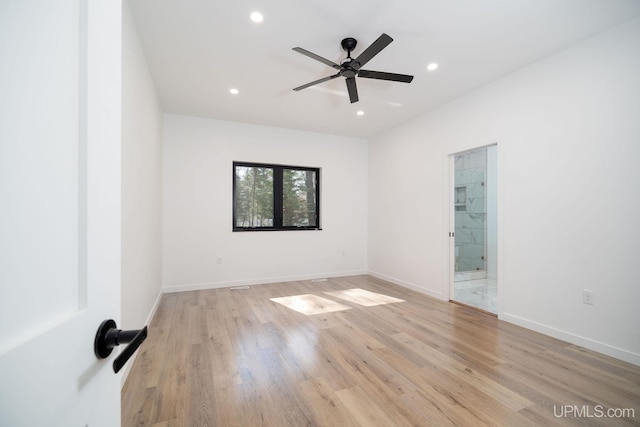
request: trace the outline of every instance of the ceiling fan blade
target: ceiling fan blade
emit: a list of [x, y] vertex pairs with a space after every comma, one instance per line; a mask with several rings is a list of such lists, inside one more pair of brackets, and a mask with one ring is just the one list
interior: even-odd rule
[[292, 90], [297, 91], [298, 91], [323, 82], [336, 78], [340, 76], [340, 73], [337, 73], [337, 74], [319, 79], [319, 80], [314, 81], [301, 86], [297, 87]]
[[359, 98], [358, 97], [358, 93], [356, 85], [356, 82], [354, 77], [348, 77], [350, 78], [346, 78], [346, 83], [351, 103], [353, 103], [358, 102]]
[[350, 64], [353, 69], [358, 70], [394, 40], [391, 37], [384, 33], [368, 47], [356, 58]]
[[374, 71], [368, 70], [359, 70], [358, 77], [385, 80], [400, 82], [409, 83], [413, 80], [413, 76], [409, 75], [391, 73]]
[[340, 70], [341, 66], [327, 59], [299, 47], [295, 47], [291, 49], [309, 57], [316, 60], [321, 62], [338, 70]]

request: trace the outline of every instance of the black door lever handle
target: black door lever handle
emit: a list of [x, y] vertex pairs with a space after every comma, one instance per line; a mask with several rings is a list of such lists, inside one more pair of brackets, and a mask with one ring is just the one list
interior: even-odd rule
[[113, 367], [115, 374], [119, 371], [147, 337], [147, 326], [139, 330], [131, 330], [125, 331], [117, 328], [116, 322], [111, 319], [102, 322], [97, 331], [94, 343], [94, 351], [98, 359], [103, 359], [108, 357], [116, 346], [123, 344], [129, 344], [118, 356], [113, 363]]

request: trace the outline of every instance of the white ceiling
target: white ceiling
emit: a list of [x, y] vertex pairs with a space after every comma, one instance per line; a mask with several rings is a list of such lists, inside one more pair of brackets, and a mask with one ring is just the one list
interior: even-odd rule
[[[136, 24], [164, 112], [367, 138], [530, 64], [599, 32], [640, 14], [640, 0], [301, 0], [129, 0]], [[354, 58], [384, 32], [395, 40], [363, 68], [416, 76], [411, 84], [356, 78], [360, 101], [350, 105], [343, 76], [295, 93], [293, 88], [335, 73], [335, 69], [292, 50], [298, 46], [339, 64], [346, 54], [339, 45], [344, 37], [355, 37], [358, 41]], [[248, 19], [252, 11], [260, 11], [265, 17], [260, 25]], [[439, 68], [432, 72], [425, 70], [430, 62], [438, 62]], [[239, 90], [238, 96], [228, 93], [233, 86]], [[358, 109], [366, 113], [362, 116], [355, 115]]]

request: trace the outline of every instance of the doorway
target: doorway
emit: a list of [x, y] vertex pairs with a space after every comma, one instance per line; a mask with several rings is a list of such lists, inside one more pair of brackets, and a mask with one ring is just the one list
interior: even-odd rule
[[498, 311], [497, 236], [497, 145], [490, 145], [450, 155], [450, 164], [453, 170], [453, 184], [451, 190], [450, 216], [454, 220], [451, 234], [452, 256], [450, 280], [450, 299], [455, 302], [467, 305], [497, 315]]

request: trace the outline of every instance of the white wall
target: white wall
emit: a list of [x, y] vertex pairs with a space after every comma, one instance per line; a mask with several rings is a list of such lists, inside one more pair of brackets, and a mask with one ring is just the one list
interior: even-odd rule
[[[165, 290], [182, 290], [367, 273], [367, 141], [360, 139], [166, 114], [164, 118], [164, 220], [163, 233]], [[321, 168], [321, 231], [232, 232], [232, 164], [234, 160]]]
[[[640, 230], [640, 169], [637, 164], [640, 157], [640, 19], [636, 19], [517, 72], [371, 140], [369, 151], [369, 268], [372, 273], [446, 300], [448, 293], [448, 209], [448, 155], [477, 146], [498, 142], [499, 277], [501, 290], [500, 318], [640, 364], [640, 309], [640, 281], [638, 277]], [[582, 304], [582, 289], [596, 290], [595, 306]], [[444, 63], [437, 72], [448, 72]]]
[[122, 324], [118, 326], [125, 329], [138, 329], [148, 321], [161, 292], [162, 278], [162, 215], [162, 115], [160, 107], [127, 1], [123, 5], [123, 25], [122, 94], [123, 106], [122, 129], [122, 290], [121, 294], [122, 314]]

